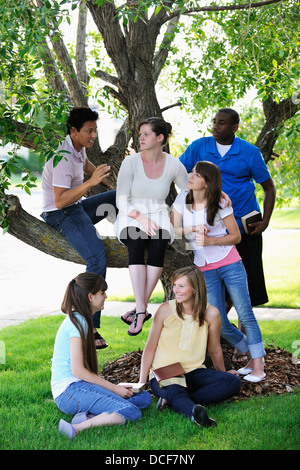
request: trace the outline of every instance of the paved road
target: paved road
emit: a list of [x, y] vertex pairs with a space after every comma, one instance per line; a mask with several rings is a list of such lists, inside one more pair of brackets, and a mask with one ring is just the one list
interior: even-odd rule
[[[59, 313], [61, 303], [67, 283], [77, 274], [84, 271], [84, 267], [51, 257], [27, 245], [8, 234], [0, 236], [0, 329], [12, 325], [34, 318]], [[108, 295], [118, 294], [123, 290], [132, 289], [127, 268], [117, 269], [110, 268], [107, 273]], [[300, 310], [283, 310], [262, 308], [254, 310], [258, 319], [296, 319], [300, 320]], [[22, 205], [27, 211], [36, 216], [40, 214], [41, 198], [41, 192], [35, 192], [33, 196], [22, 194]], [[121, 315], [133, 306], [132, 304], [107, 301], [103, 315]], [[106, 224], [102, 233], [113, 234], [112, 225], [107, 222], [101, 222], [99, 226]], [[156, 311], [158, 305], [153, 305], [149, 309], [152, 314]], [[233, 312], [229, 315], [233, 318], [237, 315]]]

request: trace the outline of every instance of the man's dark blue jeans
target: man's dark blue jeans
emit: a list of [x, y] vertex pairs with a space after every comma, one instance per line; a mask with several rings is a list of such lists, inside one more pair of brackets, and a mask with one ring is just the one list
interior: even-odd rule
[[[63, 235], [86, 262], [86, 271], [97, 273], [105, 278], [106, 274], [107, 260], [105, 246], [103, 241], [94, 226], [109, 215], [116, 215], [116, 191], [108, 191], [87, 198], [78, 203], [70, 205], [61, 210], [57, 210], [49, 212], [43, 212], [41, 215], [45, 222]], [[99, 328], [100, 324], [100, 311], [93, 315], [94, 328]]]

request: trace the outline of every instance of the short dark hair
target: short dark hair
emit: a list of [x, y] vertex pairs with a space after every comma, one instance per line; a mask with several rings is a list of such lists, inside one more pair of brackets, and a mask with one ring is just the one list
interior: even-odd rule
[[99, 117], [97, 112], [92, 110], [88, 107], [75, 107], [70, 111], [67, 122], [67, 133], [70, 134], [71, 128], [75, 127], [78, 133], [83, 126], [85, 122], [90, 121], [97, 121], [98, 117]]
[[228, 108], [221, 108], [223, 109], [219, 109], [217, 114], [223, 112], [221, 113], [225, 113], [229, 115], [231, 119], [233, 125], [234, 124], [239, 124], [240, 120], [239, 114], [234, 109]]
[[158, 136], [161, 134], [164, 136], [164, 140], [162, 144], [163, 147], [166, 143], [167, 143], [169, 135], [171, 134], [172, 130], [172, 125], [164, 120], [163, 118], [157, 117], [150, 117], [148, 118], [143, 120], [139, 125], [139, 129], [140, 129], [142, 125], [146, 124], [150, 125], [153, 132]]

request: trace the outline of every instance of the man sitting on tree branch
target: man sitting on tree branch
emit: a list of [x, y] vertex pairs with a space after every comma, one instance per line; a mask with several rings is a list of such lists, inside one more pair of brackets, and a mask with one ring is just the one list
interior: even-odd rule
[[[86, 156], [86, 148], [91, 148], [97, 136], [97, 125], [98, 113], [88, 108], [72, 108], [67, 121], [68, 134], [57, 151], [64, 156], [55, 166], [53, 156], [45, 165], [42, 177], [43, 201], [43, 212], [41, 216], [45, 222], [65, 236], [70, 243], [86, 262], [86, 272], [94, 272], [105, 278], [107, 262], [105, 246], [94, 225], [110, 214], [115, 214], [115, 191], [109, 191], [92, 196], [85, 199], [82, 198], [91, 188], [101, 183], [106, 184], [106, 178], [109, 174], [110, 167], [105, 164], [100, 165], [96, 168]], [[99, 350], [108, 346], [96, 330], [100, 325], [100, 312], [97, 312], [93, 317], [96, 346]], [[84, 174], [91, 177], [84, 182]]]

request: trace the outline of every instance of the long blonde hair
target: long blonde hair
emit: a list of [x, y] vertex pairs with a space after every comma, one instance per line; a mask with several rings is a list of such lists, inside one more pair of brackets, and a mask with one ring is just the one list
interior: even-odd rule
[[[203, 274], [197, 266], [193, 265], [192, 266], [184, 267], [177, 270], [173, 273], [172, 280], [173, 285], [175, 281], [181, 277], [186, 276], [189, 283], [193, 290], [194, 294], [193, 321], [198, 321], [200, 327], [204, 323], [207, 306], [207, 292], [205, 280]], [[179, 318], [183, 319], [183, 309], [182, 304], [176, 302], [176, 310]]]

